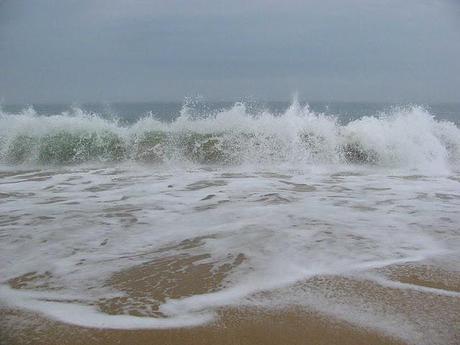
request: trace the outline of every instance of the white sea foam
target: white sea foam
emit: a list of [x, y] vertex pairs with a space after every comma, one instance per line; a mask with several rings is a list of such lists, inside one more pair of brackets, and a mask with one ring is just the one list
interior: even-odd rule
[[[51, 318], [84, 327], [129, 328], [163, 328], [192, 326], [212, 321], [220, 307], [254, 304], [271, 309], [274, 300], [256, 299], [260, 292], [286, 291], [311, 278], [323, 275], [353, 275], [367, 279], [372, 269], [450, 255], [449, 261], [458, 260], [459, 234], [460, 180], [456, 171], [460, 133], [454, 124], [435, 120], [425, 109], [414, 107], [378, 117], [366, 117], [341, 126], [334, 118], [313, 112], [295, 103], [280, 116], [265, 112], [250, 116], [241, 104], [207, 118], [193, 119], [185, 111], [174, 123], [164, 123], [149, 117], [128, 126], [80, 112], [43, 117], [29, 109], [20, 114], [2, 114], [0, 118], [3, 162], [0, 184], [0, 262], [0, 303], [41, 313]], [[213, 273], [223, 266], [230, 268], [221, 284], [205, 293], [160, 300], [147, 294], [140, 301], [110, 284], [114, 274], [150, 263], [155, 271], [155, 263], [174, 257], [187, 258], [210, 266]], [[371, 317], [373, 309], [342, 297], [340, 309], [333, 306], [341, 298], [340, 291], [296, 294], [297, 303], [346, 319], [347, 310], [354, 310], [349, 319], [397, 335], [423, 333], [423, 327], [438, 320], [392, 322], [389, 315], [376, 313]], [[95, 152], [104, 158], [110, 148], [117, 149], [118, 140], [100, 150], [99, 141], [108, 132], [129, 143], [120, 162], [84, 162], [55, 165], [37, 161], [44, 139], [64, 130], [93, 142], [84, 154]], [[183, 138], [174, 134], [192, 133], [192, 148], [216, 136], [227, 155], [238, 158], [230, 162], [201, 164], [193, 153], [184, 161]], [[139, 164], [133, 153], [139, 134], [153, 132], [168, 133], [168, 137], [159, 143], [155, 135], [149, 139], [155, 145], [173, 147], [161, 163]], [[10, 144], [20, 135], [38, 139], [25, 151], [25, 161], [8, 163]], [[375, 280], [392, 288], [458, 299], [458, 293]], [[116, 297], [129, 297], [118, 315], [109, 315], [96, 306]], [[354, 152], [363, 162], [351, 164], [339, 148], [358, 143], [365, 153]], [[293, 305], [288, 293], [280, 293], [276, 307]], [[26, 287], [12, 289], [12, 280], [23, 275]], [[158, 305], [162, 317], [143, 306]], [[210, 157], [221, 157], [205, 144], [202, 149], [211, 151]], [[312, 300], [329, 302], [316, 306]]]
[[171, 123], [162, 122], [151, 116], [143, 118], [131, 125], [123, 126], [116, 121], [104, 119], [96, 115], [86, 113], [77, 108], [61, 114], [45, 116], [38, 116], [31, 107], [18, 114], [0, 113], [0, 159], [4, 162], [17, 163], [64, 164], [95, 160], [137, 160], [172, 163], [187, 160], [199, 163], [239, 164], [246, 163], [332, 164], [343, 163], [373, 164], [386, 167], [416, 169], [423, 173], [446, 173], [453, 169], [457, 169], [460, 161], [460, 131], [455, 124], [435, 119], [428, 111], [420, 107], [398, 108], [389, 113], [360, 118], [343, 125], [338, 123], [336, 117], [314, 112], [294, 101], [284, 113], [278, 114], [262, 111], [255, 114], [248, 113], [244, 104], [238, 103], [232, 107], [198, 118], [191, 116], [185, 106], [180, 117]]

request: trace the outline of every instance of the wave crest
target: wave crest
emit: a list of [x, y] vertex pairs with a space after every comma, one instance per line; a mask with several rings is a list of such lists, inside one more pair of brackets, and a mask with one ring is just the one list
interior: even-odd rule
[[56, 115], [38, 116], [31, 107], [15, 114], [0, 112], [0, 160], [5, 163], [72, 164], [88, 161], [111, 161], [132, 160], [157, 163], [186, 160], [203, 164], [275, 163], [286, 162], [313, 164], [336, 163], [370, 164], [384, 166], [418, 168], [438, 168], [447, 169], [460, 163], [460, 129], [451, 122], [436, 120], [428, 111], [421, 107], [399, 108], [390, 113], [360, 118], [341, 126], [336, 117], [314, 112], [294, 101], [283, 114], [278, 114], [262, 111], [254, 115], [247, 112], [244, 104], [238, 102], [231, 108], [200, 118], [191, 118], [185, 106], [179, 118], [171, 123], [161, 122], [151, 115], [143, 118], [129, 126], [122, 126], [115, 120], [108, 120], [96, 115], [86, 113], [78, 108]]

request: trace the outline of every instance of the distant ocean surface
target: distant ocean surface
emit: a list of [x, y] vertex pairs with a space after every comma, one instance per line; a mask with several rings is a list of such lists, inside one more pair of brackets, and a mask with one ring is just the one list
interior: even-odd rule
[[190, 101], [181, 103], [138, 103], [134, 104], [1, 106], [0, 120], [0, 306], [36, 313], [54, 320], [85, 327], [122, 329], [194, 327], [216, 321], [222, 308], [248, 307], [275, 310], [292, 307], [315, 311], [416, 344], [458, 344], [459, 299], [460, 225], [460, 105], [413, 105], [346, 103], [210, 103]]
[[[154, 102], [120, 103], [78, 104], [26, 104], [4, 105], [0, 107], [3, 111], [9, 113], [17, 113], [31, 106], [39, 115], [47, 115], [71, 112], [73, 108], [78, 108], [88, 113], [94, 113], [109, 118], [115, 116], [130, 124], [149, 114], [153, 114], [158, 118], [165, 121], [171, 121], [179, 117], [185, 104], [197, 114], [206, 116], [217, 111], [231, 108], [236, 102], [207, 102], [196, 100], [192, 100], [188, 102]], [[460, 123], [460, 103], [428, 104], [419, 104], [356, 102], [309, 102], [310, 109], [314, 112], [337, 116], [340, 121], [347, 122], [365, 116], [374, 116], [398, 107], [407, 107], [419, 105], [438, 118]], [[247, 111], [254, 114], [263, 111], [268, 111], [274, 114], [282, 114], [289, 106], [291, 102], [267, 102], [245, 101]], [[302, 105], [308, 104], [303, 101]]]

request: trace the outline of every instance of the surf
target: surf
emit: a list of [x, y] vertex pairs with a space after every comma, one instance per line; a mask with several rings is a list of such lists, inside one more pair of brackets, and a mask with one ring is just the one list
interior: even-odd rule
[[132, 161], [155, 164], [182, 162], [186, 161], [199, 164], [238, 165], [247, 163], [290, 164], [361, 164], [395, 168], [411, 168], [423, 171], [448, 171], [457, 167], [460, 161], [460, 129], [452, 122], [437, 119], [425, 108], [418, 106], [399, 107], [387, 112], [364, 116], [344, 124], [339, 121], [340, 116], [316, 112], [294, 100], [282, 113], [275, 113], [268, 110], [249, 111], [244, 103], [236, 103], [230, 107], [195, 116], [185, 104], [178, 118], [170, 122], [161, 121], [153, 114], [148, 114], [131, 124], [122, 124], [122, 117], [108, 119], [99, 114], [89, 113], [77, 108], [58, 114], [39, 115], [32, 107], [16, 113], [0, 112], [0, 161], [5, 164], [72, 165], [90, 161], [109, 162]]

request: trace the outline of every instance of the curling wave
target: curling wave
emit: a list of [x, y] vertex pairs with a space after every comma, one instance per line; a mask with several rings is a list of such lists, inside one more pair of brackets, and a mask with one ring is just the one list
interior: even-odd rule
[[249, 115], [244, 104], [238, 103], [230, 108], [205, 117], [192, 118], [184, 106], [181, 116], [172, 123], [165, 123], [150, 115], [129, 126], [122, 126], [117, 120], [108, 120], [96, 115], [87, 113], [77, 108], [71, 112], [39, 117], [31, 107], [18, 114], [0, 112], [0, 161], [10, 164], [74, 164], [87, 161], [111, 161], [132, 160], [157, 163], [186, 160], [202, 164], [239, 164], [248, 162], [263, 163], [289, 162], [314, 164], [325, 163], [368, 164], [397, 167], [450, 169], [460, 163], [460, 129], [451, 122], [437, 120], [428, 111], [421, 107], [399, 108], [390, 113], [360, 118], [341, 126], [336, 117], [314, 112], [294, 101], [283, 114], [275, 114], [265, 111]]

